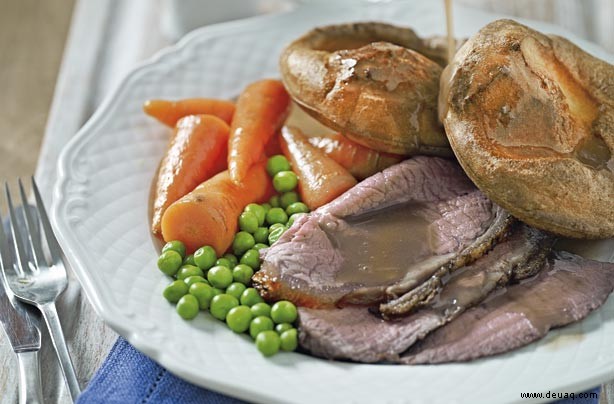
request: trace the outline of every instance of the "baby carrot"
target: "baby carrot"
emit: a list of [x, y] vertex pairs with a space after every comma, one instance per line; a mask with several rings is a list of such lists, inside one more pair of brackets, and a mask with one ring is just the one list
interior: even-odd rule
[[280, 154], [282, 154], [281, 145], [281, 137], [280, 133], [276, 133], [269, 141], [265, 146], [264, 149], [264, 155], [268, 157]]
[[237, 100], [236, 111], [231, 124], [229, 144], [228, 166], [231, 178], [234, 182], [239, 183], [246, 174], [249, 168], [263, 157], [263, 151], [265, 146], [281, 127], [288, 115], [290, 106], [290, 97], [279, 80], [261, 80], [248, 85]]
[[231, 181], [228, 171], [224, 171], [199, 185], [191, 192], [171, 205], [166, 211], [162, 219], [162, 233], [165, 241], [180, 240], [186, 245], [187, 250], [191, 252], [204, 245], [211, 245], [219, 256], [225, 253], [231, 244], [237, 229], [237, 219], [246, 205], [253, 202], [261, 202], [270, 192], [272, 186], [263, 163], [252, 166], [240, 184]]
[[202, 98], [193, 98], [174, 101], [156, 99], [145, 101], [143, 108], [145, 113], [153, 117], [159, 121], [170, 127], [175, 127], [176, 123], [182, 118], [189, 115], [207, 114], [216, 116], [228, 124], [231, 122], [235, 109], [234, 104], [230, 101]]
[[154, 191], [152, 210], [152, 233], [160, 237], [162, 217], [168, 206], [191, 191], [202, 182], [221, 171], [225, 170], [225, 166], [229, 128], [227, 124], [220, 119], [210, 115], [192, 115], [180, 119], [176, 127], [175, 132], [169, 143], [166, 153], [161, 162]]
[[386, 168], [398, 163], [403, 160], [403, 156], [381, 152], [379, 152], [354, 142], [341, 134], [336, 133], [309, 138], [309, 142], [316, 147], [324, 152], [330, 157], [350, 172], [356, 179], [361, 180], [366, 178]]
[[299, 192], [304, 203], [312, 210], [317, 208], [331, 201], [355, 185], [357, 181], [346, 169], [326, 155], [324, 152], [310, 144], [306, 137], [297, 129], [292, 127], [283, 127], [282, 132], [282, 149], [285, 155], [291, 162], [293, 168], [299, 179]]

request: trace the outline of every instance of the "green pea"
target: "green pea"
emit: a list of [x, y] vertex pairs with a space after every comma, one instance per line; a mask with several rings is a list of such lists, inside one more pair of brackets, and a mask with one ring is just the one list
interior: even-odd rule
[[192, 284], [189, 289], [189, 294], [190, 294], [197, 298], [199, 304], [199, 308], [202, 310], [209, 308], [211, 300], [215, 296], [213, 288], [209, 285], [204, 283], [198, 283]]
[[204, 273], [203, 272], [198, 266], [188, 265], [183, 265], [179, 270], [176, 275], [177, 279], [184, 280], [189, 277], [194, 276], [199, 276], [204, 277]]
[[257, 270], [260, 268], [260, 260], [259, 251], [255, 249], [252, 248], [244, 253], [240, 260], [240, 263], [243, 264], [250, 266], [252, 269]]
[[177, 303], [176, 310], [177, 312], [183, 319], [188, 320], [193, 319], [198, 314], [199, 308], [199, 304], [197, 299], [194, 295], [187, 294], [180, 298]]
[[172, 240], [174, 241], [167, 242], [162, 248], [161, 252], [163, 253], [167, 251], [174, 251], [178, 253], [182, 258], [185, 257], [186, 252], [186, 248], [184, 244], [180, 241], [176, 240]]
[[287, 209], [287, 207], [294, 203], [298, 203], [300, 199], [298, 194], [294, 191], [290, 191], [285, 193], [280, 196], [280, 204], [283, 209]]
[[259, 223], [258, 219], [254, 213], [250, 212], [243, 212], [239, 217], [239, 227], [241, 230], [252, 234], [258, 229]]
[[234, 268], [239, 262], [239, 261], [235, 255], [230, 253], [226, 253], [222, 258], [226, 258], [229, 262], [230, 261], [231, 268]]
[[173, 250], [169, 250], [162, 253], [158, 259], [157, 264], [158, 268], [165, 274], [169, 276], [174, 276], [177, 272], [181, 266], [183, 261], [180, 254]]
[[269, 205], [271, 206], [269, 210], [267, 212], [271, 210], [270, 209], [277, 207], [280, 207], [280, 197], [277, 195], [273, 195], [269, 200]]
[[163, 292], [163, 296], [171, 303], [178, 303], [179, 299], [188, 293], [188, 285], [184, 282], [180, 280], [176, 280], [170, 284], [165, 288]]
[[252, 314], [248, 306], [238, 306], [231, 308], [226, 317], [226, 322], [229, 328], [234, 332], [239, 333], [243, 333], [249, 329], [252, 318]]
[[258, 250], [258, 251], [264, 248], [268, 248], [270, 246], [267, 244], [262, 243], [258, 243], [254, 245], [253, 249]]
[[194, 260], [197, 266], [204, 271], [210, 269], [213, 265], [214, 267], [217, 257], [215, 250], [210, 246], [203, 246], [197, 250], [194, 254]]
[[234, 282], [239, 282], [245, 285], [248, 285], [254, 272], [250, 266], [243, 264], [239, 264], [233, 268], [232, 273]]
[[281, 345], [281, 341], [280, 337], [276, 332], [272, 331], [262, 331], [257, 335], [256, 340], [256, 346], [259, 351], [266, 357], [274, 355], [279, 351]]
[[256, 243], [266, 243], [268, 239], [268, 237], [269, 231], [267, 227], [260, 227], [254, 232], [253, 236]]
[[273, 231], [278, 228], [287, 228], [287, 227], [286, 223], [274, 223], [268, 226], [269, 234]]
[[183, 280], [187, 285], [189, 287], [193, 285], [195, 283], [204, 283], [208, 284], [210, 283], [206, 280], [205, 280], [203, 276], [194, 275], [188, 277]]
[[282, 229], [286, 227], [285, 224], [280, 223], [276, 223], [269, 226], [269, 233], [273, 231], [278, 228], [282, 228]]
[[291, 215], [299, 213], [309, 213], [309, 209], [305, 203], [301, 202], [294, 202], [286, 208], [286, 214]]
[[288, 220], [288, 216], [285, 211], [281, 208], [272, 208], [266, 215], [266, 220], [269, 225], [277, 224], [277, 223], [281, 224], [285, 224]]
[[270, 317], [271, 307], [270, 305], [264, 302], [260, 302], [255, 304], [251, 306], [251, 311], [254, 317], [263, 316]]
[[235, 297], [235, 298], [240, 299], [241, 295], [246, 288], [247, 287], [243, 284], [238, 282], [232, 282], [226, 289], [225, 293]]
[[256, 289], [252, 288], [247, 288], [242, 294], [240, 300], [242, 305], [252, 306], [257, 303], [264, 302], [264, 301]]
[[273, 321], [268, 317], [264, 316], [260, 316], [252, 319], [249, 328], [250, 335], [254, 340], [258, 334], [264, 331], [273, 330], [274, 326]]
[[208, 271], [207, 275], [207, 279], [212, 286], [222, 289], [227, 288], [231, 284], [233, 280], [232, 271], [228, 267], [222, 266], [214, 266]]
[[273, 229], [271, 228], [269, 233], [268, 242], [269, 240], [269, 245], [273, 245], [283, 234], [286, 230], [285, 226], [282, 225]]
[[232, 262], [230, 259], [221, 257], [223, 258], [216, 259], [215, 266], [223, 266], [228, 268], [232, 268]]
[[294, 328], [292, 324], [288, 323], [279, 323], [281, 324], [277, 324], [275, 327], [276, 332], [281, 335], [282, 333], [286, 331]]
[[275, 190], [281, 193], [287, 192], [291, 191], [295, 189], [298, 183], [298, 179], [295, 173], [291, 171], [281, 171], [276, 174], [273, 178], [273, 186]]
[[197, 265], [194, 259], [194, 255], [193, 254], [189, 254], [191, 255], [186, 256], [183, 261], [183, 265], [192, 265], [196, 266]]
[[216, 318], [224, 322], [229, 311], [233, 308], [239, 306], [239, 301], [233, 296], [226, 294], [221, 294], [213, 297], [210, 303], [210, 313]]
[[242, 255], [246, 251], [253, 247], [255, 243], [254, 237], [249, 233], [244, 231], [240, 231], [235, 235], [232, 246], [234, 254], [238, 256]]
[[292, 226], [296, 220], [300, 218], [301, 217], [306, 215], [306, 213], [293, 213], [289, 218], [287, 225], [288, 228]]
[[285, 323], [293, 323], [297, 318], [297, 310], [296, 306], [292, 303], [285, 300], [276, 302], [271, 309], [271, 317], [276, 324]]
[[296, 329], [292, 328], [285, 331], [280, 334], [280, 346], [283, 351], [291, 352], [296, 350], [298, 346], [298, 334]]
[[214, 296], [221, 295], [219, 294], [224, 294], [224, 290], [214, 287], [212, 287], [214, 294]]
[[286, 157], [282, 155], [274, 155], [267, 160], [266, 167], [267, 173], [273, 178], [278, 172], [291, 170], [290, 164]]
[[269, 203], [268, 203], [264, 203], [260, 205], [265, 211], [265, 216], [266, 214], [272, 207]]
[[249, 204], [245, 207], [244, 212], [248, 212], [253, 213], [256, 217], [258, 221], [258, 226], [262, 226], [264, 223], [266, 213], [266, 209], [262, 206], [254, 203], [250, 203], [252, 204]]

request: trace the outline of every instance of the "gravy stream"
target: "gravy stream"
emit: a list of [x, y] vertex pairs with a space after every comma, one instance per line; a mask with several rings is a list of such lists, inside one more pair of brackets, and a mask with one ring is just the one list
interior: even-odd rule
[[447, 56], [448, 60], [448, 64], [443, 71], [440, 78], [440, 87], [438, 99], [438, 114], [439, 122], [443, 124], [443, 121], [447, 113], [448, 105], [448, 96], [450, 88], [450, 84], [454, 71], [458, 67], [453, 62], [456, 46], [453, 29], [452, 0], [444, 0], [446, 19], [447, 43], [448, 51]]
[[336, 277], [336, 281], [358, 283], [368, 286], [379, 285], [388, 282], [393, 282], [402, 278], [409, 266], [425, 258], [431, 251], [429, 239], [429, 222], [419, 214], [421, 206], [415, 203], [399, 205], [379, 210], [355, 217], [347, 218], [344, 225], [333, 228], [322, 227], [333, 244], [341, 253], [344, 259], [342, 266]]
[[445, 6], [446, 22], [447, 40], [448, 54], [447, 52], [448, 64], [451, 63], [455, 54], [456, 42], [454, 36], [453, 24], [452, 5], [452, 0], [444, 0]]

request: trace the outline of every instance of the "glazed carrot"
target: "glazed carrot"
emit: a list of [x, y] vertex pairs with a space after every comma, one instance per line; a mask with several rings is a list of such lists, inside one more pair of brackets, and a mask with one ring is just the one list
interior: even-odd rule
[[403, 160], [403, 156], [380, 152], [374, 150], [356, 143], [340, 134], [337, 133], [309, 138], [309, 142], [314, 146], [323, 151], [330, 157], [350, 172], [357, 180], [362, 180], [386, 168], [398, 163]]
[[275, 155], [282, 154], [281, 143], [281, 137], [280, 133], [276, 133], [269, 141], [265, 146], [264, 149], [264, 154], [267, 158], [268, 157]]
[[168, 126], [174, 128], [179, 119], [189, 115], [195, 115], [206, 114], [216, 116], [228, 124], [230, 124], [235, 110], [234, 104], [230, 101], [202, 98], [193, 98], [174, 101], [156, 99], [145, 101], [143, 108], [145, 113], [153, 117]]
[[219, 118], [209, 115], [192, 115], [180, 119], [178, 123], [165, 155], [161, 162], [154, 191], [152, 211], [152, 233], [160, 237], [162, 217], [165, 211], [171, 204], [191, 191], [199, 184], [221, 171], [225, 170], [229, 129], [228, 125]]
[[279, 80], [260, 80], [249, 85], [239, 97], [236, 107], [236, 112], [233, 118], [230, 131], [228, 165], [231, 179], [238, 184], [246, 174], [250, 166], [262, 158], [264, 147], [273, 136], [282, 126], [289, 113], [290, 107], [290, 97]]
[[285, 155], [291, 162], [293, 168], [299, 179], [299, 192], [304, 203], [312, 210], [317, 208], [331, 201], [355, 185], [357, 181], [346, 169], [326, 155], [324, 152], [310, 144], [306, 137], [297, 128], [285, 127], [282, 130], [282, 149]]
[[185, 243], [187, 250], [191, 252], [204, 245], [209, 245], [213, 247], [219, 256], [225, 253], [231, 244], [237, 229], [238, 218], [245, 206], [253, 202], [261, 202], [273, 186], [266, 172], [264, 163], [253, 165], [239, 185], [231, 181], [228, 171], [224, 171], [199, 185], [191, 192], [171, 205], [166, 211], [162, 219], [162, 233], [166, 241], [175, 240], [180, 240]]

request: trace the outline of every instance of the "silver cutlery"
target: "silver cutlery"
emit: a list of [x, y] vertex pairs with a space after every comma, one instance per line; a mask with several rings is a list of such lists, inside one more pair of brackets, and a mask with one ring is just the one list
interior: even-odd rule
[[[34, 404], [43, 403], [38, 353], [41, 347], [41, 337], [39, 316], [28, 311], [21, 302], [14, 298], [12, 293], [7, 288], [5, 278], [0, 273], [0, 321], [14, 352], [17, 356], [19, 369], [19, 404]], [[7, 268], [14, 268], [15, 262], [9, 247], [9, 242], [4, 231], [2, 217], [0, 217], [0, 266], [3, 271]]]
[[[32, 189], [35, 199], [34, 209], [23, 209], [26, 224], [25, 229], [20, 229], [18, 223], [17, 213], [14, 208], [9, 187], [5, 182], [5, 190], [10, 219], [14, 253], [17, 258], [14, 270], [7, 268], [2, 268], [9, 287], [17, 299], [35, 306], [40, 310], [47, 325], [52, 342], [59, 360], [61, 369], [72, 400], [75, 401], [80, 392], [79, 385], [62, 330], [60, 321], [55, 303], [58, 297], [67, 287], [67, 279], [65, 266], [62, 256], [62, 251], [53, 232], [40, 195], [34, 179], [32, 179]], [[27, 207], [27, 200], [22, 182], [19, 179], [19, 188], [22, 204]], [[42, 226], [41, 237], [37, 237], [37, 225], [39, 221]], [[46, 241], [46, 257], [43, 241], [43, 230]], [[21, 234], [25, 230], [26, 234]]]

